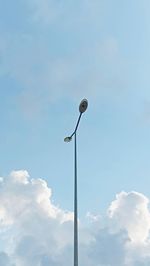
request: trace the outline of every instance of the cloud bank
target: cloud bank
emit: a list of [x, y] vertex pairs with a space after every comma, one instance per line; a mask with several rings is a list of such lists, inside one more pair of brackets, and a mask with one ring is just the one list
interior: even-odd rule
[[[11, 266], [60, 266], [58, 265], [68, 266], [72, 264], [73, 252], [73, 213], [62, 209], [52, 203], [52, 191], [43, 179], [32, 179], [24, 169], [19, 171], [12, 171], [9, 176], [0, 178], [0, 265]], [[88, 222], [86, 226], [80, 221], [79, 226], [79, 256], [81, 265], [92, 266], [132, 266], [149, 265], [150, 261], [150, 257], [149, 253], [150, 245], [149, 230], [150, 232], [150, 222], [149, 199], [142, 194], [133, 191], [128, 193], [124, 192], [119, 193], [111, 203], [104, 218], [100, 215], [95, 216], [89, 213], [87, 217]]]

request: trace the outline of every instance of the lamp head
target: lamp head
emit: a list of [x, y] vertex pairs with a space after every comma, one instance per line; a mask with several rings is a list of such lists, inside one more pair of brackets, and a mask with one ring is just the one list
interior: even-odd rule
[[87, 99], [83, 99], [80, 104], [79, 107], [79, 111], [80, 113], [84, 113], [86, 110], [88, 106], [88, 102]]
[[72, 139], [72, 137], [67, 137], [63, 140], [66, 142], [70, 142]]

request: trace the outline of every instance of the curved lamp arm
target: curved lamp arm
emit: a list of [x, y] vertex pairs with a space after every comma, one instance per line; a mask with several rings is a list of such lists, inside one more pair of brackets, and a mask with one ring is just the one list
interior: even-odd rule
[[65, 142], [69, 142], [73, 139], [72, 138], [75, 134], [78, 128], [80, 120], [82, 115], [86, 110], [88, 106], [88, 102], [87, 99], [83, 99], [80, 104], [79, 106], [79, 110], [80, 114], [78, 120], [74, 131], [70, 136], [65, 138], [64, 140]]

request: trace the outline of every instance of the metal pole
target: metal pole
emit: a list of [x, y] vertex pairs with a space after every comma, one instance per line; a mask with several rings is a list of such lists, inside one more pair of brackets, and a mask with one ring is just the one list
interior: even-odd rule
[[74, 157], [75, 163], [75, 171], [74, 175], [75, 173], [74, 180], [74, 266], [78, 266], [78, 209], [77, 192], [77, 141], [76, 130], [75, 132], [74, 138], [75, 142], [75, 159]]
[[85, 112], [88, 106], [88, 101], [85, 99], [83, 99], [80, 104], [79, 106], [79, 110], [80, 114], [74, 131], [69, 137], [65, 137], [64, 141], [66, 142], [70, 142], [71, 141], [73, 136], [74, 136], [74, 266], [78, 266], [78, 207], [77, 190], [77, 131], [82, 114]]

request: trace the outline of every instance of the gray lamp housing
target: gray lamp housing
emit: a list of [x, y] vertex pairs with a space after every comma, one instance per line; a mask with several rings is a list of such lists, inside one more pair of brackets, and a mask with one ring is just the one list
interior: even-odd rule
[[86, 110], [88, 106], [88, 102], [87, 99], [83, 99], [80, 104], [79, 107], [79, 111], [80, 113], [84, 113]]

